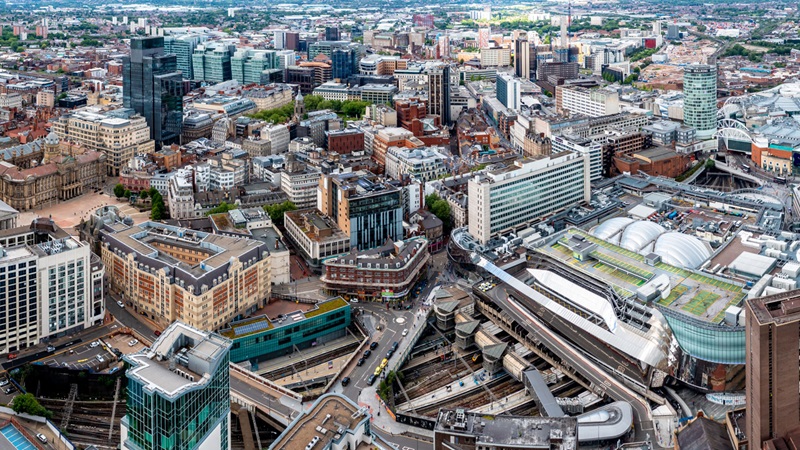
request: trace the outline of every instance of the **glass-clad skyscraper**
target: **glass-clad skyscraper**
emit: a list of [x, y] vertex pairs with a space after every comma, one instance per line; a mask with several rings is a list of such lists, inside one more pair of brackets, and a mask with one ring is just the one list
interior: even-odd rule
[[228, 450], [230, 446], [230, 413], [229, 352], [232, 342], [219, 335], [198, 330], [180, 322], [173, 322], [150, 348], [124, 357], [131, 366], [126, 373], [128, 379], [127, 412], [121, 423], [122, 450]]
[[150, 135], [158, 146], [178, 142], [181, 132], [183, 113], [183, 85], [181, 72], [177, 70], [177, 56], [164, 54], [164, 37], [145, 37], [131, 39], [131, 56], [123, 58], [123, 102], [125, 107], [131, 108], [144, 117], [150, 129]]
[[169, 36], [164, 38], [165, 50], [165, 54], [175, 54], [177, 59], [177, 67], [182, 73], [183, 78], [189, 80], [193, 80], [193, 74], [192, 55], [197, 45], [205, 38], [198, 35], [181, 35], [179, 36]]

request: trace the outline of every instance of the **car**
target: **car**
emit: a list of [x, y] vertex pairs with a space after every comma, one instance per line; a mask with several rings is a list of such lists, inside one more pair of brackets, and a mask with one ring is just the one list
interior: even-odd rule
[[371, 350], [367, 349], [369, 350], [365, 350], [363, 354], [363, 358], [365, 359], [369, 358], [369, 357], [371, 354], [372, 353]]
[[49, 352], [54, 352], [56, 350], [54, 346], [50, 345], [49, 345], [46, 347], [46, 351]]
[[96, 358], [98, 362], [103, 363], [105, 360], [102, 355], [97, 355]]
[[392, 357], [393, 353], [394, 355], [394, 350], [391, 350], [387, 352], [386, 357], [387, 359]]
[[9, 384], [9, 380], [3, 380], [1, 381], [0, 382], [0, 387], [1, 387], [5, 386]]
[[117, 305], [121, 308], [124, 308], [125, 307], [123, 302], [121, 301], [116, 301]]
[[16, 390], [14, 386], [8, 386], [4, 391], [5, 394], [10, 394], [14, 392]]
[[350, 377], [346, 377], [342, 379], [341, 384], [343, 386], [347, 386], [350, 382]]
[[18, 355], [15, 353], [9, 353], [7, 357], [8, 360], [12, 360], [16, 358], [17, 358]]
[[129, 347], [132, 347], [139, 343], [138, 339], [132, 339], [132, 340], [128, 342]]
[[157, 337], [161, 335], [162, 333], [161, 331], [157, 330], [155, 331], [154, 332], [155, 336], [157, 336]]
[[377, 331], [379, 331], [383, 328], [379, 325], [376, 325], [375, 330]]
[[393, 352], [397, 350], [399, 346], [398, 342], [396, 341], [392, 343], [391, 349]]
[[351, 299], [350, 302], [351, 303], [359, 303], [359, 300], [354, 298], [355, 299]]
[[367, 380], [367, 385], [372, 386], [374, 383], [377, 377], [373, 374], [374, 375], [370, 375]]
[[378, 342], [372, 342], [370, 345], [370, 350], [375, 350], [378, 346], [379, 345]]
[[362, 366], [364, 364], [365, 360], [363, 357], [361, 358], [357, 361], [357, 366]]
[[408, 334], [408, 329], [403, 329], [402, 334], [402, 336], [407, 336]]
[[46, 444], [47, 444], [48, 440], [46, 436], [41, 433], [37, 433], [39, 434], [36, 434], [36, 437], [41, 443]]
[[90, 344], [90, 348], [95, 348], [99, 346], [100, 344], [100, 342], [98, 341], [94, 341]]

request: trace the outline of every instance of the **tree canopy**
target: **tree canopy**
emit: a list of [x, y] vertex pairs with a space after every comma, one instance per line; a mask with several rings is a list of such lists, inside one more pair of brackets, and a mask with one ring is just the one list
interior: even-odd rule
[[288, 211], [293, 211], [298, 209], [294, 203], [290, 201], [286, 201], [280, 204], [266, 205], [264, 206], [264, 210], [268, 213], [271, 219], [275, 223], [283, 223], [284, 217], [284, 213]]
[[445, 229], [449, 229], [451, 224], [451, 209], [450, 204], [435, 193], [432, 193], [425, 196], [425, 202], [429, 211], [442, 221]]
[[43, 407], [31, 393], [24, 393], [13, 398], [12, 408], [15, 412], [50, 418], [52, 417], [52, 412]]

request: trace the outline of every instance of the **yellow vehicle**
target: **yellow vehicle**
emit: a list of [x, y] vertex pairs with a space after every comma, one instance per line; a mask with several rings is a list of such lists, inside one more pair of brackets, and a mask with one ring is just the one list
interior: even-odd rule
[[475, 354], [472, 358], [472, 360], [473, 362], [477, 362], [480, 356], [480, 354]]
[[386, 358], [384, 358], [381, 363], [380, 366], [381, 369], [385, 368], [388, 364], [389, 360]]
[[376, 377], [380, 376], [381, 373], [383, 369], [383, 366], [378, 366], [375, 371], [374, 374]]

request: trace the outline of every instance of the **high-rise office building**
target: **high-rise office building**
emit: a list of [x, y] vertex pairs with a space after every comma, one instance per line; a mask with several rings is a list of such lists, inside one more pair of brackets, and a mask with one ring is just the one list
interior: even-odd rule
[[513, 166], [491, 171], [484, 175], [471, 178], [468, 184], [469, 233], [483, 245], [492, 237], [582, 202], [588, 202], [590, 198], [590, 171], [588, 155], [569, 152], [563, 152], [546, 156], [517, 159]]
[[698, 64], [684, 66], [684, 89], [684, 124], [696, 128], [698, 139], [710, 139], [717, 130], [717, 108], [716, 104], [717, 82], [717, 71], [715, 66]]
[[297, 61], [297, 57], [295, 51], [291, 50], [281, 50], [276, 52], [276, 68], [283, 70], [287, 69], [290, 66], [294, 66]]
[[519, 110], [521, 106], [521, 82], [517, 79], [508, 74], [498, 74], [496, 81], [496, 97], [506, 107], [513, 110]]
[[800, 367], [798, 363], [800, 343], [800, 291], [793, 291], [747, 300], [745, 313], [746, 325], [746, 399], [747, 409], [745, 433], [752, 449], [762, 449], [762, 442], [774, 439], [781, 439], [800, 425]]
[[237, 49], [231, 60], [231, 72], [232, 78], [242, 84], [261, 83], [262, 75], [265, 70], [277, 68], [276, 56], [276, 52], [271, 50]]
[[426, 72], [428, 76], [428, 95], [429, 99], [428, 108], [429, 113], [440, 117], [441, 123], [449, 125], [452, 121], [450, 108], [451, 104], [450, 93], [450, 66], [447, 64], [439, 64], [431, 67], [427, 68]]
[[680, 39], [680, 35], [679, 28], [677, 24], [668, 24], [667, 33], [667, 39], [674, 40]]
[[340, 40], [340, 31], [338, 27], [325, 27], [325, 40], [328, 41], [336, 41]]
[[521, 35], [518, 39], [514, 41], [514, 65], [516, 77], [526, 80], [530, 80], [530, 62], [531, 50], [529, 42], [526, 35]]
[[489, 43], [490, 39], [491, 31], [490, 27], [481, 27], [478, 31], [478, 48], [482, 49], [489, 47]]
[[448, 34], [444, 34], [438, 38], [437, 43], [438, 56], [442, 59], [451, 59], [451, 53], [450, 38]]
[[350, 76], [359, 72], [359, 52], [354, 48], [336, 48], [332, 50], [331, 59], [332, 78], [337, 79], [345, 79]]
[[201, 41], [200, 35], [181, 35], [179, 36], [168, 36], [164, 38], [164, 50], [165, 54], [172, 54], [176, 55], [177, 69], [181, 71], [184, 79], [190, 80], [194, 79], [192, 56], [195, 49]]
[[39, 218], [27, 226], [5, 230], [0, 238], [0, 353], [14, 352], [36, 344], [43, 340], [59, 337], [102, 323], [105, 312], [103, 297], [104, 266], [97, 257], [93, 256], [88, 244], [78, 241], [56, 225], [51, 219]]
[[127, 394], [127, 413], [121, 421], [122, 448], [132, 450], [230, 450], [230, 397], [229, 352], [232, 345], [231, 341], [217, 334], [202, 331], [180, 322], [173, 322], [150, 347], [137, 353], [125, 355], [124, 359], [130, 366], [126, 374], [128, 381]]
[[278, 30], [273, 33], [273, 40], [274, 48], [280, 50], [292, 50], [296, 51], [299, 50], [299, 41], [300, 43], [299, 33], [295, 32], [283, 31]]
[[164, 37], [143, 37], [131, 39], [131, 49], [130, 56], [123, 58], [123, 102], [125, 107], [133, 109], [144, 117], [150, 129], [150, 135], [157, 145], [170, 144], [177, 141], [181, 134], [183, 114], [183, 88], [182, 75], [177, 69], [177, 56], [164, 54]]
[[350, 247], [365, 250], [383, 245], [388, 238], [394, 241], [402, 239], [403, 235], [402, 221], [403, 213], [402, 190], [380, 179], [371, 172], [360, 172], [326, 175], [320, 178], [318, 206], [321, 212], [332, 219], [344, 233], [350, 237]]
[[235, 46], [219, 43], [211, 43], [197, 46], [192, 56], [193, 70], [194, 80], [218, 83], [232, 79], [231, 58], [235, 50]]

